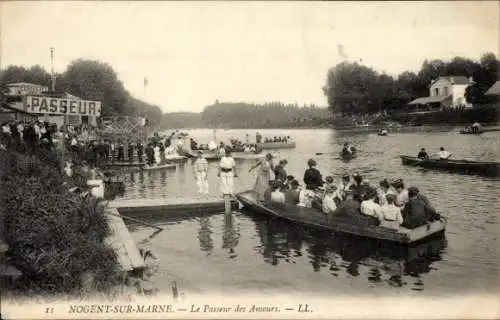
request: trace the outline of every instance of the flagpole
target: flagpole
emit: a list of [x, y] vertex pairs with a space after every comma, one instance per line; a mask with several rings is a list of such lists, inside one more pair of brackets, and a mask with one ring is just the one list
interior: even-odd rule
[[[147, 79], [148, 78], [144, 77], [143, 82], [143, 97], [145, 104], [146, 102], [146, 93]], [[144, 121], [144, 126], [146, 130], [145, 131], [145, 135], [144, 140], [147, 145], [148, 139], [148, 133], [146, 119]], [[142, 116], [141, 118], [141, 124], [142, 122]], [[144, 117], [145, 118], [146, 118], [145, 114]], [[140, 109], [139, 111], [141, 111]]]

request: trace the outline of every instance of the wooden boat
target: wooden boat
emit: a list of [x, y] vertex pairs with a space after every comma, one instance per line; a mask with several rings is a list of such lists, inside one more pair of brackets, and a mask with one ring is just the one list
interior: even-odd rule
[[286, 204], [276, 204], [266, 203], [257, 200], [257, 193], [253, 191], [246, 191], [235, 195], [237, 200], [245, 207], [264, 214], [313, 227], [370, 238], [404, 244], [408, 244], [416, 242], [438, 233], [444, 231], [446, 226], [446, 218], [440, 220], [431, 222], [423, 226], [413, 229], [407, 229], [401, 226], [398, 230], [377, 226], [363, 226], [354, 224], [349, 218], [326, 215], [317, 209], [307, 208]]
[[379, 136], [386, 136], [388, 135], [388, 131], [386, 130], [380, 130], [378, 133]]
[[259, 144], [259, 146], [263, 149], [267, 150], [272, 149], [289, 149], [296, 148], [296, 142], [292, 141], [290, 142], [264, 142]]
[[168, 154], [164, 156], [164, 158], [167, 162], [172, 163], [182, 163], [186, 162], [188, 158], [186, 156], [177, 154]]
[[468, 128], [464, 129], [461, 129], [459, 133], [462, 134], [474, 134], [479, 135], [485, 132], [486, 131], [482, 130], [474, 131]]
[[165, 163], [167, 164], [155, 165], [151, 166], [145, 165], [143, 168], [144, 171], [161, 170], [167, 169], [171, 169], [176, 168], [176, 164], [174, 163]]
[[102, 164], [103, 167], [128, 167], [132, 168], [137, 167], [143, 167], [145, 164], [145, 162], [130, 162], [120, 161], [110, 162], [112, 161]]
[[[263, 153], [245, 152], [232, 152], [232, 157], [236, 160], [244, 160], [259, 159], [265, 156], [264, 155]], [[217, 152], [213, 151], [203, 151], [204, 156], [207, 160], [208, 161], [215, 161], [220, 160], [220, 158]], [[197, 157], [196, 152], [195, 150], [192, 154], [191, 158], [195, 158]]]
[[353, 159], [357, 157], [357, 150], [353, 150], [353, 153], [349, 154], [345, 154], [341, 151], [339, 154], [340, 158], [343, 160], [349, 160]]
[[471, 174], [477, 174], [489, 176], [498, 176], [500, 172], [500, 163], [496, 162], [483, 162], [464, 160], [445, 160], [435, 159], [423, 160], [416, 157], [400, 155], [403, 165], [419, 166], [428, 169], [438, 169], [445, 170], [462, 173]]

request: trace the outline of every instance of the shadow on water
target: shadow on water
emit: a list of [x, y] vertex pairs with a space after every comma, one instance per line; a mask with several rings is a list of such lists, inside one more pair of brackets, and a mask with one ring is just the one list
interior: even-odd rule
[[[267, 218], [249, 211], [244, 212], [255, 222], [257, 231], [262, 245], [256, 248], [266, 263], [277, 266], [281, 263], [295, 263], [298, 257], [306, 256], [314, 272], [329, 270], [331, 276], [338, 277], [342, 269], [351, 276], [360, 277], [360, 266], [369, 267], [367, 278], [372, 283], [387, 282], [390, 286], [400, 287], [413, 284], [412, 290], [423, 291], [423, 283], [420, 276], [433, 270], [430, 264], [441, 260], [441, 253], [446, 250], [447, 244], [444, 233], [440, 234], [414, 245], [401, 245], [383, 241], [379, 241], [346, 234], [308, 228], [288, 221]], [[404, 279], [408, 277], [415, 279], [412, 280]]]

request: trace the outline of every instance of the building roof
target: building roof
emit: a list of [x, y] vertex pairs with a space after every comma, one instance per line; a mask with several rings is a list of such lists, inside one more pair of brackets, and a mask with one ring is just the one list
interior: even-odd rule
[[496, 81], [485, 93], [485, 95], [500, 95], [500, 81]]
[[436, 79], [431, 82], [431, 86], [435, 83], [440, 80], [445, 80], [453, 84], [457, 84], [461, 85], [470, 84], [471, 82], [468, 77], [462, 76], [447, 76], [445, 77], [440, 77]]
[[408, 103], [410, 105], [422, 104], [423, 105], [431, 103], [437, 103], [442, 102], [447, 99], [451, 99], [451, 95], [447, 95], [449, 96], [437, 96], [421, 97], [414, 100]]
[[8, 86], [25, 86], [27, 85], [32, 86], [43, 87], [47, 87], [43, 85], [33, 84], [34, 83], [21, 82], [16, 82], [14, 83], [9, 83], [5, 85]]

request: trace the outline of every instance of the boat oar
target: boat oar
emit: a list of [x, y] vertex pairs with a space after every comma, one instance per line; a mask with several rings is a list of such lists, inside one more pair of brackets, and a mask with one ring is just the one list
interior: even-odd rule
[[319, 155], [332, 154], [332, 155], [335, 153], [331, 152], [317, 152], [319, 153], [315, 153], [315, 155]]

